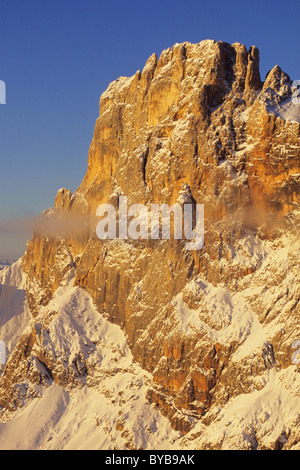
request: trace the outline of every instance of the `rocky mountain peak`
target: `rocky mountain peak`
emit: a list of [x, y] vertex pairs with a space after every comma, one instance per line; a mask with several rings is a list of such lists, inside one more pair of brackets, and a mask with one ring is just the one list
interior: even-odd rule
[[[292, 361], [291, 344], [299, 337], [299, 249], [297, 225], [299, 210], [300, 116], [291, 99], [291, 79], [276, 65], [262, 83], [259, 69], [259, 50], [253, 45], [248, 51], [244, 45], [205, 40], [198, 44], [182, 43], [163, 51], [159, 58], [154, 54], [148, 59], [143, 69], [131, 77], [121, 77], [110, 84], [100, 98], [100, 110], [89, 151], [87, 172], [80, 187], [73, 193], [65, 189], [59, 190], [51, 216], [86, 217], [89, 221], [79, 233], [48, 237], [37, 231], [29, 243], [23, 261], [23, 269], [27, 276], [27, 298], [34, 317], [39, 319], [39, 331], [47, 331], [52, 314], [42, 315], [69, 273], [74, 274], [74, 286], [87, 290], [100, 314], [109, 322], [119, 325], [125, 333], [134, 359], [154, 378], [147, 397], [170, 421], [175, 429], [191, 437], [194, 426], [205, 430], [206, 439], [197, 441], [200, 447], [222, 448], [222, 438], [217, 443], [210, 431], [225, 405], [247, 393], [262, 390], [272, 374], [288, 369], [297, 382], [298, 372]], [[182, 240], [125, 240], [103, 241], [96, 238], [94, 221], [97, 205], [110, 202], [117, 208], [119, 195], [126, 195], [130, 204], [174, 204], [184, 193], [195, 203], [205, 205], [205, 244], [202, 250], [188, 252]], [[43, 334], [34, 329], [21, 341], [4, 374], [5, 388], [0, 397], [1, 406], [9, 408], [15, 395], [15, 385], [29, 374], [23, 363], [37, 357], [57, 384], [74, 386], [93, 373], [89, 362], [81, 354], [80, 365], [64, 367], [55, 355], [55, 338], [42, 342]], [[261, 447], [253, 426], [241, 444]], [[282, 434], [278, 431], [270, 447], [277, 445]]]

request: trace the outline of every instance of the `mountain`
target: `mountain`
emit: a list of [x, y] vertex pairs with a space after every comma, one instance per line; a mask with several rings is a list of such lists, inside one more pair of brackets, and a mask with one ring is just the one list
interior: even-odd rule
[[[87, 173], [75, 193], [63, 188], [58, 192], [54, 207], [44, 212], [44, 222], [37, 228], [22, 260], [1, 272], [0, 283], [26, 291], [26, 301], [31, 317], [10, 354], [0, 382], [2, 415], [0, 447], [136, 449], [300, 449], [300, 387], [297, 343], [300, 339], [299, 313], [299, 253], [300, 123], [299, 106], [294, 103], [292, 80], [277, 65], [261, 81], [258, 48], [207, 40], [197, 44], [177, 44], [157, 57], [152, 54], [143, 69], [130, 78], [122, 77], [111, 84], [100, 98], [100, 110], [89, 152]], [[96, 234], [96, 209], [101, 204], [111, 204], [119, 212], [119, 196], [126, 196], [130, 205], [135, 204], [204, 204], [205, 218], [204, 248], [188, 251], [184, 240], [121, 239], [100, 241]], [[23, 431], [29, 422], [35, 423], [29, 433]], [[18, 281], [12, 281], [14, 269], [19, 271]]]
[[0, 270], [6, 267], [11, 265], [12, 264], [14, 263], [7, 260], [3, 261], [0, 260]]

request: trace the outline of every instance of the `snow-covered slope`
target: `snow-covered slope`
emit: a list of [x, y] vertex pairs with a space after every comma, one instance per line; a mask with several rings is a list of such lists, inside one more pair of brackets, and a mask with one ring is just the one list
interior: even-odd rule
[[146, 394], [151, 381], [151, 376], [135, 364], [123, 333], [119, 327], [110, 323], [97, 312], [88, 293], [79, 287], [73, 287], [74, 278], [71, 271], [66, 277], [64, 283], [57, 291], [54, 298], [46, 308], [42, 308], [39, 317], [31, 320], [27, 328], [28, 332], [34, 325], [36, 332], [48, 316], [52, 317], [47, 330], [39, 329], [41, 340], [32, 351], [31, 360], [35, 363], [35, 367], [43, 374], [43, 366], [34, 355], [38, 355], [40, 346], [56, 363], [56, 372], [58, 376], [60, 368], [66, 370], [76, 361], [76, 366], [88, 370], [88, 375], [78, 376], [74, 387], [64, 387], [57, 385], [50, 377], [43, 385], [33, 384], [26, 380], [20, 385], [24, 390], [23, 409], [14, 413], [3, 413], [0, 428], [0, 449], [125, 449], [131, 448], [158, 449], [171, 448], [181, 435], [172, 429], [171, 424], [147, 401]]
[[11, 266], [7, 267], [0, 271], [0, 340], [4, 342], [6, 346], [8, 355], [13, 350], [29, 321], [30, 315], [29, 309], [27, 304], [25, 291], [26, 287], [26, 277], [21, 268], [21, 259]]
[[289, 450], [300, 450], [299, 434], [300, 424], [299, 406], [300, 402], [300, 389], [299, 374], [294, 366], [290, 366], [287, 370], [281, 371], [270, 370], [261, 377], [261, 389], [246, 394], [242, 394], [234, 398], [221, 410], [212, 407], [207, 420], [212, 420], [208, 426], [200, 422], [181, 442], [182, 448], [199, 449], [244, 450], [259, 449], [272, 449], [281, 450], [290, 440]]
[[269, 113], [272, 113], [286, 121], [300, 122], [300, 108], [299, 104], [295, 104], [293, 100], [294, 99], [288, 99], [287, 101], [279, 105], [268, 106], [267, 108]]

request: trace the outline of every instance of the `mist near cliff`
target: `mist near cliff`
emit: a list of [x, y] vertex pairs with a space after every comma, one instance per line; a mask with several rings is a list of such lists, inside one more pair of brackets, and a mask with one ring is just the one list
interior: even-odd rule
[[[0, 224], [0, 259], [16, 259], [24, 255], [26, 249], [26, 242], [31, 239], [33, 235], [47, 237], [51, 239], [60, 238], [69, 238], [78, 240], [96, 233], [96, 226], [99, 219], [96, 215], [83, 215], [71, 213], [56, 212], [46, 215], [31, 215], [18, 218], [3, 220]], [[233, 212], [217, 223], [221, 230], [235, 230], [238, 226], [239, 230], [250, 229], [255, 231], [263, 227], [269, 231], [273, 231], [278, 229], [292, 228], [297, 229], [296, 224], [293, 228], [294, 221], [289, 219], [285, 220], [281, 214], [272, 213], [268, 213], [261, 208], [253, 207], [249, 207], [246, 211], [245, 208]], [[205, 219], [205, 232], [210, 230], [216, 222], [212, 220]], [[206, 210], [209, 206], [204, 206]]]

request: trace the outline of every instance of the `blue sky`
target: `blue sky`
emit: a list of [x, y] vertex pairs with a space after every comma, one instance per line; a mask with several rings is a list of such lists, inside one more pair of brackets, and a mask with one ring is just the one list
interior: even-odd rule
[[251, 2], [221, 1], [205, 2], [201, 0], [154, 0], [150, 2], [112, 0], [108, 1], [96, 0], [0, 0], [0, 80], [5, 81], [7, 88], [7, 104], [0, 107], [0, 258], [14, 258], [24, 253], [26, 233], [7, 221], [13, 219], [23, 219], [39, 213], [53, 205], [57, 190], [64, 186], [74, 191], [79, 185], [86, 171], [88, 151], [98, 113], [99, 98], [110, 82], [122, 75], [130, 76], [143, 67], [148, 57], [155, 51], [159, 56], [162, 50], [178, 42], [199, 42], [204, 39], [211, 39], [242, 43], [249, 47], [255, 44], [261, 51], [261, 78], [277, 63], [294, 79], [300, 79], [299, 47], [300, 43], [300, 2], [292, 0], [284, 4], [280, 1], [255, 0]]

